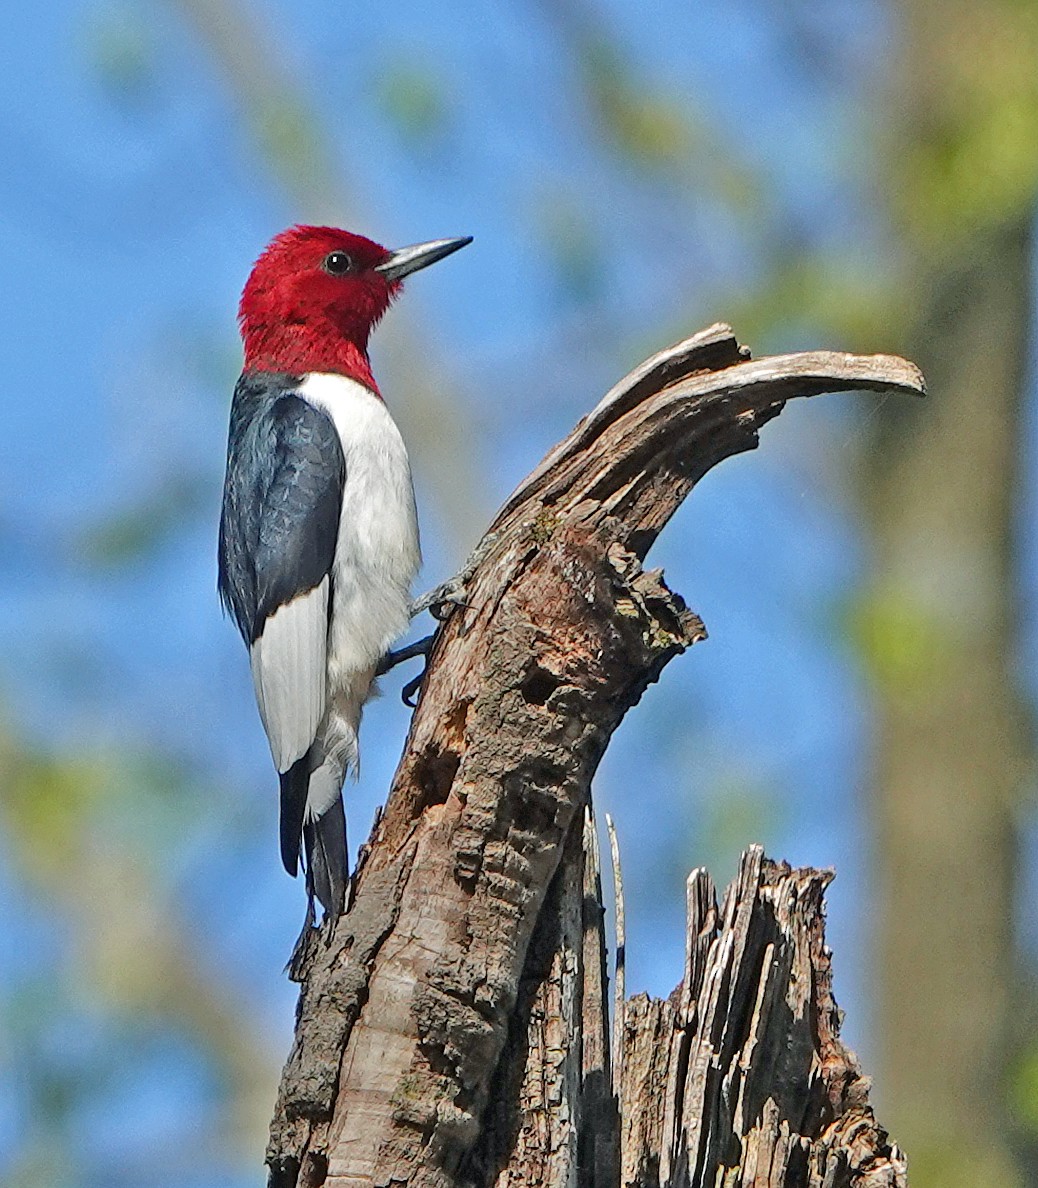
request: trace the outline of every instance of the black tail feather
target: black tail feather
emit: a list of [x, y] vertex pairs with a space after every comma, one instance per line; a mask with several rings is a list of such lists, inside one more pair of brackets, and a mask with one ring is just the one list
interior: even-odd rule
[[297, 873], [304, 814], [310, 777], [309, 756], [305, 755], [280, 776], [280, 845], [282, 861], [288, 873], [294, 877]]
[[335, 918], [343, 912], [348, 868], [345, 814], [341, 795], [319, 819], [304, 821], [302, 828], [306, 855], [308, 891], [319, 900], [328, 916]]

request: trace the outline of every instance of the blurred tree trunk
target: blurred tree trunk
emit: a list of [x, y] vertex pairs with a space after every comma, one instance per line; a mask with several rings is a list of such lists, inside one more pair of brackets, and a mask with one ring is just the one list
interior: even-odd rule
[[[1013, 104], [1021, 98], [1020, 55], [1034, 75], [1032, 6], [971, 1], [904, 0], [905, 33], [892, 116], [893, 205], [906, 280], [903, 337], [897, 344], [921, 364], [931, 396], [925, 407], [900, 406], [884, 416], [871, 453], [868, 477], [877, 580], [869, 605], [867, 650], [878, 693], [875, 856], [879, 893], [878, 1041], [884, 1107], [909, 1156], [914, 1188], [1019, 1184], [1025, 1175], [1013, 1158], [1006, 1100], [1014, 982], [1015, 807], [1030, 754], [1026, 715], [1014, 677], [1016, 567], [1014, 541], [1031, 311], [1032, 143], [1014, 144]], [[996, 82], [978, 62], [977, 36], [1005, 47], [1006, 76]], [[1006, 144], [1018, 167], [1005, 168]]]
[[918, 328], [911, 347], [923, 363], [933, 397], [928, 417], [898, 413], [872, 461], [876, 570], [884, 576], [875, 606], [883, 639], [874, 658], [880, 673], [876, 774], [880, 963], [878, 1034], [885, 1101], [910, 1158], [917, 1187], [1012, 1183], [1005, 1104], [1012, 985], [1015, 854], [1013, 808], [1027, 753], [1024, 714], [1013, 683], [1012, 524], [1020, 431], [1020, 399], [1028, 288], [1026, 234], [1011, 229], [976, 246], [976, 258], [937, 280], [929, 324]]

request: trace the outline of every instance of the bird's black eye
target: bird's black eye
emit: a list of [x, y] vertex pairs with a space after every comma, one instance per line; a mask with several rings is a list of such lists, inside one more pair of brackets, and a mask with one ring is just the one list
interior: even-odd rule
[[348, 254], [342, 251], [333, 251], [323, 260], [322, 267], [329, 274], [338, 276], [347, 274], [354, 270], [354, 261]]

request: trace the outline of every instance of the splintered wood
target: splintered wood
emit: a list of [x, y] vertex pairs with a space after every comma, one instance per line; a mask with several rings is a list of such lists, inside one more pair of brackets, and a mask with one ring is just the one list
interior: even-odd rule
[[[905, 1157], [877, 1123], [868, 1099], [868, 1084], [853, 1053], [839, 1041], [839, 1011], [832, 996], [829, 949], [825, 946], [823, 893], [832, 873], [771, 862], [757, 846], [747, 850], [719, 911], [710, 879], [701, 869], [689, 876], [685, 977], [667, 1001], [637, 995], [626, 1004], [621, 1049], [609, 1055], [621, 1068], [617, 1096], [603, 1103], [600, 1041], [607, 1023], [600, 983], [604, 949], [594, 921], [601, 898], [594, 836], [573, 831], [551, 891], [543, 929], [535, 939], [524, 980], [526, 1029], [516, 1028], [504, 1053], [502, 1081], [484, 1146], [469, 1165], [466, 1183], [521, 1188], [533, 1185], [648, 1188], [905, 1188]], [[593, 1058], [580, 1063], [590, 1033]]]
[[689, 950], [683, 987], [668, 1004], [635, 999], [616, 1014], [624, 1051], [612, 1054], [597, 843], [584, 828], [592, 778], [614, 730], [669, 661], [706, 636], [701, 620], [642, 561], [660, 531], [701, 477], [722, 459], [756, 447], [759, 431], [791, 398], [839, 390], [922, 392], [919, 370], [897, 357], [811, 352], [752, 361], [726, 325], [716, 325], [655, 356], [618, 384], [534, 470], [503, 506], [463, 572], [464, 597], [437, 631], [420, 699], [390, 793], [353, 880], [348, 911], [304, 946], [292, 974], [301, 982], [294, 1043], [282, 1077], [267, 1154], [271, 1188], [492, 1188], [640, 1185], [733, 1185], [878, 1188], [903, 1183], [903, 1161], [874, 1125], [858, 1066], [838, 1041], [821, 928], [822, 874], [776, 868], [751, 851], [719, 914], [705, 874], [690, 880]]
[[765, 859], [759, 846], [747, 849], [719, 912], [708, 875], [697, 869], [689, 878], [686, 972], [681, 985], [666, 1003], [641, 995], [628, 1004], [620, 1095], [621, 1145], [620, 1184], [627, 1188], [667, 1185], [737, 1188], [900, 1188], [907, 1183], [904, 1156], [877, 1124], [868, 1101], [868, 1084], [854, 1055], [839, 1039], [839, 1012], [832, 995], [830, 953], [825, 944], [823, 894], [832, 873], [791, 867]]

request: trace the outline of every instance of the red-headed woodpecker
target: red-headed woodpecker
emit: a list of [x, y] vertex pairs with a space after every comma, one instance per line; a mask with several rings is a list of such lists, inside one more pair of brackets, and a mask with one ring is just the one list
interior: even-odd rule
[[219, 594], [249, 648], [257, 704], [280, 778], [280, 849], [285, 868], [295, 876], [302, 845], [311, 905], [315, 895], [332, 918], [342, 912], [348, 867], [341, 785], [358, 764], [358, 726], [379, 662], [408, 624], [410, 589], [421, 560], [416, 513], [407, 449], [372, 377], [367, 351], [369, 334], [400, 290], [402, 278], [469, 244], [470, 238], [438, 240], [392, 251], [356, 234], [328, 227], [298, 226], [279, 234], [259, 257], [244, 288], [239, 311], [245, 365], [233, 395], [219, 541]]

